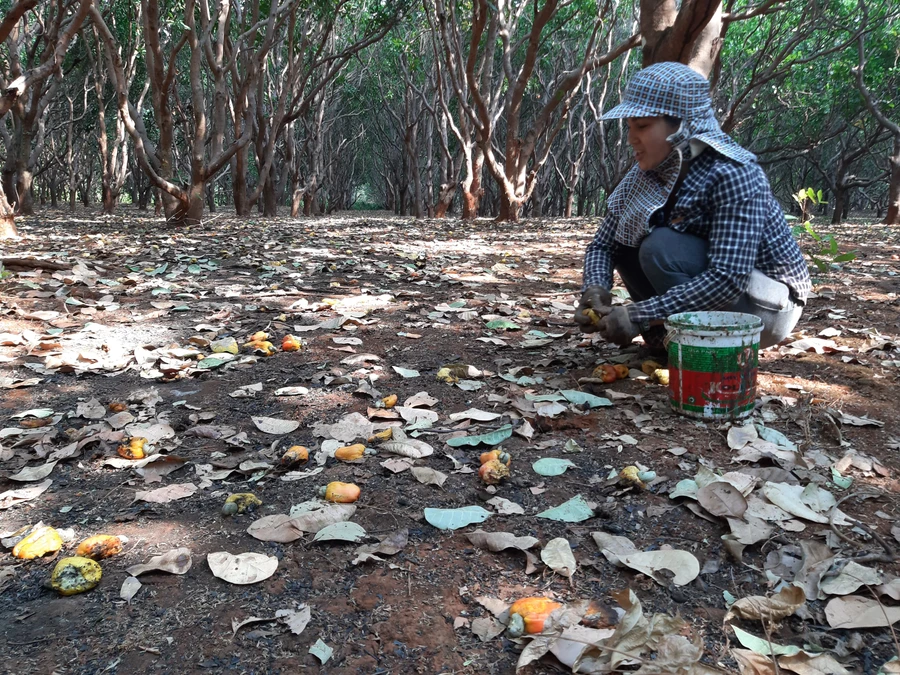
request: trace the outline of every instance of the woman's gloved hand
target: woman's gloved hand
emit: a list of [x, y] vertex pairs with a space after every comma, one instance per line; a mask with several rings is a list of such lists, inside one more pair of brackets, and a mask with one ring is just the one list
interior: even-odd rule
[[620, 306], [612, 309], [601, 321], [599, 329], [602, 336], [608, 341], [623, 347], [629, 345], [632, 341], [640, 332], [639, 325], [631, 321], [626, 306]]
[[583, 293], [574, 314], [574, 320], [583, 333], [591, 333], [600, 330], [600, 320], [612, 310], [612, 299], [609, 290], [600, 286], [589, 286]]

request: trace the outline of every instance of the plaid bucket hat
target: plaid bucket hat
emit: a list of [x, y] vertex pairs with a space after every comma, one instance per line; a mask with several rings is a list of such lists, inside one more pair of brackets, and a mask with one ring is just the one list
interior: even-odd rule
[[701, 75], [686, 65], [675, 62], [664, 62], [649, 66], [635, 74], [626, 87], [622, 102], [601, 116], [604, 120], [634, 117], [656, 117], [667, 115], [683, 120], [680, 128], [666, 139], [673, 145], [673, 152], [655, 170], [643, 171], [635, 164], [609, 197], [609, 213], [618, 219], [616, 240], [627, 246], [637, 246], [649, 230], [649, 219], [652, 213], [664, 205], [676, 183], [685, 154], [690, 157], [705, 145], [742, 164], [756, 161], [756, 156], [743, 148], [722, 131], [713, 111], [709, 91], [709, 82]]

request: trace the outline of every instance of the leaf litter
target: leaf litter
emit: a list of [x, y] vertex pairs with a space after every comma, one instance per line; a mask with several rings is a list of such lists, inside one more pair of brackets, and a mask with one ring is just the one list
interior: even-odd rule
[[[798, 377], [785, 385], [764, 380], [760, 404], [749, 423], [700, 426], [668, 412], [664, 390], [636, 377], [605, 386], [571, 387], [600, 360], [641, 368], [626, 352], [565, 332], [578, 289], [563, 282], [553, 296], [508, 266], [498, 267], [506, 286], [466, 280], [467, 270], [496, 264], [469, 250], [448, 253], [424, 240], [417, 244], [427, 255], [421, 278], [409, 277], [398, 245], [378, 236], [364, 244], [387, 255], [377, 260], [326, 240], [320, 249], [338, 261], [341, 272], [327, 271], [316, 256], [279, 265], [304, 230], [289, 238], [266, 224], [271, 249], [251, 246], [246, 278], [233, 285], [218, 265], [180, 258], [179, 247], [206, 245], [212, 235], [196, 231], [177, 236], [145, 230], [157, 260], [138, 265], [141, 247], [125, 253], [121, 275], [107, 274], [95, 259], [74, 260], [70, 285], [51, 274], [14, 275], [20, 319], [30, 326], [0, 343], [16, 369], [0, 373], [0, 386], [37, 393], [41, 380], [63, 376], [87, 384], [99, 375], [128, 384], [110, 396], [101, 388], [79, 400], [29, 397], [0, 432], [0, 468], [5, 476], [33, 477], [34, 486], [4, 485], [0, 507], [16, 515], [35, 508], [54, 526], [84, 527], [72, 519], [86, 507], [115, 526], [147, 528], [190, 514], [192, 529], [179, 540], [149, 542], [164, 548], [206, 536], [227, 493], [252, 488], [264, 499], [264, 512], [228, 521], [229, 531], [250, 549], [256, 534], [299, 555], [320, 531], [372, 532], [376, 543], [332, 544], [329, 551], [371, 571], [377, 566], [404, 581], [415, 564], [417, 581], [409, 581], [414, 602], [433, 575], [449, 574], [476, 524], [494, 513], [514, 540], [537, 534], [548, 552], [569, 544], [565, 565], [546, 553], [561, 573], [578, 569], [572, 588], [558, 573], [550, 584], [567, 608], [548, 627], [549, 636], [519, 639], [523, 657], [582, 661], [582, 673], [652, 662], [667, 672], [710, 673], [696, 622], [643, 614], [637, 597], [647, 595], [656, 606], [678, 596], [686, 615], [726, 608], [717, 586], [730, 587], [735, 596], [728, 622], [744, 632], [734, 649], [718, 653], [725, 669], [752, 662], [762, 671], [815, 672], [839, 672], [853, 660], [838, 645], [832, 653], [807, 652], [802, 640], [782, 639], [783, 653], [774, 657], [751, 638], [786, 622], [837, 625], [835, 635], [852, 642], [855, 630], [882, 631], [897, 608], [891, 527], [898, 514], [878, 493], [893, 471], [877, 455], [897, 431], [884, 408], [853, 404], [841, 410], [823, 390], [804, 400], [804, 365], [793, 351], [820, 344], [800, 335], [779, 357]], [[805, 330], [834, 341], [814, 357], [836, 364], [851, 353], [858, 367], [896, 381], [896, 347], [888, 340], [863, 342], [866, 318], [852, 307], [842, 315], [840, 333]], [[526, 570], [507, 553], [480, 550], [474, 580], [458, 576], [460, 584], [488, 583], [500, 571], [514, 582], [501, 593], [503, 606], [532, 590], [527, 573], [554, 570], [538, 560], [531, 545]], [[313, 466], [280, 467], [277, 460], [288, 445], [307, 445], [313, 459], [325, 442], [364, 443], [379, 455], [374, 464], [339, 465], [327, 453]], [[363, 490], [359, 505], [334, 505], [286, 514], [331, 479], [358, 483]], [[104, 563], [104, 570], [179, 571], [191, 557], [155, 563], [147, 542], [139, 539], [136, 548]], [[112, 300], [68, 304], [65, 316], [26, 291], [94, 288], [103, 277]], [[259, 329], [277, 336], [303, 332], [304, 351], [267, 357], [239, 347]], [[480, 453], [496, 448], [512, 452], [512, 478], [486, 490], [475, 474]], [[660, 477], [643, 491], [607, 484], [604, 477], [634, 463]], [[447, 325], [474, 331], [464, 363], [455, 348], [432, 348]], [[397, 393], [403, 408], [426, 408], [430, 414], [367, 412], [372, 392]], [[604, 628], [578, 604], [591, 595], [605, 596], [621, 614]], [[529, 467], [542, 457], [560, 461], [567, 452], [579, 452], [567, 470], [541, 484]], [[147, 436], [154, 454], [137, 461], [114, 455], [124, 436]], [[283, 618], [288, 609], [251, 592], [243, 617]], [[496, 652], [497, 615], [467, 621], [486, 641], [473, 657]], [[157, 597], [128, 575], [120, 595], [140, 610]], [[431, 382], [439, 364], [424, 353], [446, 353], [455, 383]], [[407, 432], [388, 441], [413, 451], [397, 453], [371, 436], [400, 423]], [[341, 362], [327, 344], [367, 349]], [[503, 341], [484, 330], [494, 326], [520, 328]], [[890, 659], [890, 644], [875, 640], [876, 662]], [[213, 352], [212, 344], [233, 339], [239, 353]], [[830, 301], [826, 294], [812, 300], [811, 320]], [[444, 547], [423, 554], [423, 531]], [[400, 462], [411, 475], [393, 474], [378, 463]], [[105, 495], [103, 508], [85, 502], [87, 494]], [[727, 580], [744, 569], [740, 593]], [[132, 327], [144, 330], [144, 339], [122, 338]], [[192, 585], [203, 571], [186, 569], [185, 582]], [[306, 289], [290, 296], [304, 269]], [[388, 294], [370, 282], [375, 278], [393, 286]], [[223, 238], [208, 250], [227, 250], [232, 244]], [[390, 559], [406, 549], [415, 551], [410, 560]], [[376, 336], [385, 327], [398, 348]], [[877, 599], [864, 596], [867, 588], [883, 589]], [[321, 234], [326, 219], [307, 230]], [[236, 302], [240, 288], [253, 298]], [[708, 630], [721, 645], [724, 633]], [[75, 495], [73, 485], [91, 486]]]

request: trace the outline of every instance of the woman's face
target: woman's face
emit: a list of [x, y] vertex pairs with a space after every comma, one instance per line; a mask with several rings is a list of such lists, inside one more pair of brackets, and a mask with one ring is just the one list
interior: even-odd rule
[[677, 130], [663, 117], [633, 117], [626, 120], [628, 127], [628, 142], [633, 147], [637, 164], [644, 171], [655, 169], [668, 157], [672, 150], [672, 144], [665, 139]]

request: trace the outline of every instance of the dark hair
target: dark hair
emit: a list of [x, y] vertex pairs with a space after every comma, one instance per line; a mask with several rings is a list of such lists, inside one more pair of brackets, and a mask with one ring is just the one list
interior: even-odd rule
[[681, 126], [682, 121], [681, 118], [669, 115], [663, 115], [664, 120], [671, 126], [677, 129]]

